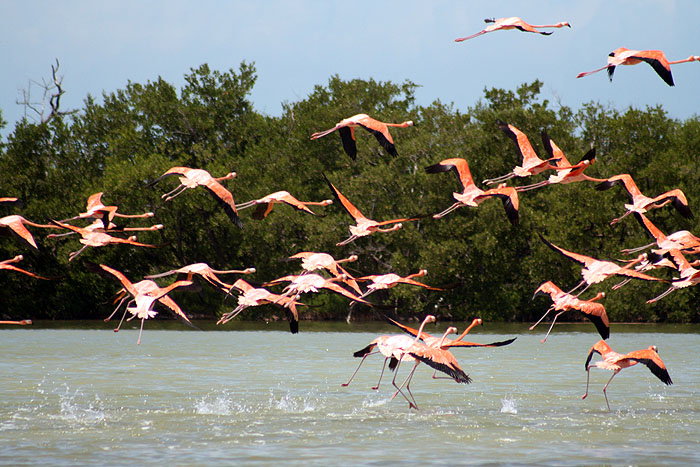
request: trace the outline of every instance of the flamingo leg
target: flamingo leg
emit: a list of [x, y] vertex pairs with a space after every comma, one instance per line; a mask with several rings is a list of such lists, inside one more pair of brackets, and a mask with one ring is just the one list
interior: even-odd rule
[[567, 310], [560, 311], [562, 312], [557, 313], [553, 319], [549, 329], [548, 330], [545, 336], [542, 340], [542, 341], [540, 342], [545, 343], [547, 338], [551, 331], [555, 323], [557, 318]]
[[443, 217], [448, 214], [460, 207], [464, 205], [464, 204], [460, 202], [457, 202], [452, 205], [443, 211], [437, 214], [433, 215], [433, 219], [438, 219]]
[[342, 246], [347, 244], [353, 241], [358, 238], [357, 235], [351, 235], [349, 238], [343, 241], [336, 244], [336, 246]]
[[127, 301], [128, 296], [123, 298], [122, 298], [118, 305], [117, 306], [111, 314], [106, 318], [103, 320], [106, 322], [110, 320], [118, 310], [124, 302], [126, 299]]
[[645, 303], [653, 303], [663, 298], [667, 295], [674, 291], [676, 288], [675, 286], [671, 286], [671, 287], [661, 294], [654, 298], [646, 301], [648, 302]]
[[613, 374], [609, 380], [603, 388], [603, 391], [608, 409], [610, 412], [611, 410], [608, 400], [606, 390], [608, 386], [614, 377], [620, 370], [616, 370]]
[[165, 200], [163, 201], [167, 202], [178, 196], [184, 192], [187, 188], [185, 185], [181, 185], [176, 188], [170, 192], [167, 193], [161, 196]]
[[386, 364], [389, 358], [390, 357], [386, 357], [383, 364], [382, 371], [381, 371], [379, 379], [376, 385], [371, 388], [371, 389], [376, 390], [380, 389], [379, 388], [380, 383], [382, 379], [384, 371], [385, 371]]
[[86, 249], [88, 245], [86, 245], [84, 246], [78, 250], [69, 254], [69, 261], [71, 261]]
[[140, 345], [141, 341], [141, 338], [144, 324], [145, 320], [145, 318], [142, 318], [141, 323], [139, 334], [137, 341], [137, 345]]
[[257, 202], [257, 200], [253, 200], [239, 204], [236, 205], [236, 209], [239, 210], [247, 208], [252, 206], [256, 204]]
[[632, 212], [628, 210], [621, 216], [612, 220], [610, 223], [611, 226], [616, 224], [623, 219]]
[[118, 332], [120, 329], [123, 323], [127, 312], [128, 305], [127, 303], [127, 307], [126, 307], [123, 315], [118, 325], [114, 330], [114, 332]]
[[515, 173], [511, 172], [511, 173], [498, 177], [490, 179], [484, 180], [482, 183], [489, 185], [490, 185], [502, 182], [510, 179], [514, 177], [515, 177]]
[[[410, 384], [410, 380], [420, 362], [416, 361], [413, 368], [400, 386], [397, 386], [395, 380], [398, 373], [398, 364], [395, 373], [392, 383], [398, 390], [392, 395], [391, 400], [395, 398], [397, 394], [401, 393], [404, 398], [409, 402], [409, 408], [413, 408], [418, 409], [412, 394], [407, 385], [407, 390], [411, 395], [411, 399], [408, 398], [402, 390], [405, 385]], [[399, 362], [400, 365], [400, 359]]]
[[627, 283], [631, 281], [631, 278], [627, 278], [622, 281], [612, 286], [612, 290], [616, 290], [627, 284]]
[[543, 181], [529, 185], [517, 187], [515, 188], [517, 192], [522, 192], [527, 191], [549, 185], [551, 183], [547, 180]]
[[225, 314], [218, 320], [216, 324], [224, 324], [228, 322], [234, 318], [242, 311], [248, 306], [244, 305], [239, 305], [238, 307], [231, 312]]
[[528, 329], [531, 330], [532, 330], [547, 316], [550, 311], [554, 309], [554, 306], [551, 306], [539, 320]]
[[376, 350], [375, 352], [371, 352], [363, 356], [363, 357], [355, 371], [352, 375], [350, 379], [346, 383], [342, 383], [341, 386], [344, 387], [348, 386], [355, 376], [359, 370], [365, 359], [370, 355], [377, 353]]
[[587, 373], [587, 377], [586, 388], [584, 395], [582, 395], [581, 400], [586, 399], [588, 395], [590, 373], [591, 365], [588, 365], [586, 369]]
[[628, 249], [624, 249], [620, 251], [624, 254], [632, 254], [643, 250], [653, 246], [657, 244], [655, 243], [651, 243], [646, 245], [639, 247]]

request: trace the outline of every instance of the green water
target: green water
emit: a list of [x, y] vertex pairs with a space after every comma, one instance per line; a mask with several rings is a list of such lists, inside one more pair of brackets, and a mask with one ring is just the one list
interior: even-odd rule
[[[700, 328], [692, 326], [613, 325], [609, 343], [615, 351], [626, 352], [656, 344], [675, 384], [667, 388], [642, 365], [622, 370], [607, 389], [612, 411], [608, 413], [601, 389], [612, 373], [593, 368], [589, 398], [581, 400], [586, 380], [584, 364], [590, 346], [599, 339], [588, 325], [558, 325], [545, 345], [539, 342], [546, 328], [530, 333], [525, 325], [486, 326], [472, 330], [470, 340], [484, 343], [518, 336], [511, 346], [492, 349], [460, 349], [453, 352], [474, 383], [464, 386], [448, 380], [432, 380], [430, 368], [419, 367], [411, 386], [420, 410], [412, 410], [398, 397], [391, 402], [391, 376], [386, 376], [378, 392], [370, 389], [377, 381], [383, 357], [370, 356], [350, 386], [341, 388], [360, 362], [351, 355], [379, 334], [394, 331], [379, 324], [355, 325], [301, 322], [301, 334], [289, 335], [283, 322], [266, 325], [235, 322], [230, 329], [265, 328], [261, 330], [189, 331], [180, 324], [147, 323], [141, 346], [136, 346], [137, 330], [127, 329], [115, 334], [105, 323], [70, 324], [81, 329], [50, 329], [56, 323], [36, 323], [32, 327], [0, 329], [0, 440], [0, 464], [162, 464], [185, 465], [240, 464], [345, 465], [364, 464], [516, 464], [561, 465], [619, 464], [631, 465], [700, 465]], [[438, 335], [445, 322], [429, 330]]]

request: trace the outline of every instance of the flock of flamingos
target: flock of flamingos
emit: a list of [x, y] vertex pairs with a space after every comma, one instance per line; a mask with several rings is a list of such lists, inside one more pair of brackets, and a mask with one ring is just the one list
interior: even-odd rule
[[[655, 240], [652, 244], [623, 251], [633, 253], [656, 247], [623, 265], [593, 258], [561, 248], [541, 236], [542, 241], [556, 252], [582, 264], [582, 281], [570, 291], [564, 292], [553, 281], [545, 281], [534, 293], [549, 295], [553, 303], [533, 328], [552, 311], [557, 312], [542, 342], [546, 340], [557, 318], [569, 310], [580, 311], [594, 324], [602, 339], [591, 347], [585, 365], [587, 373], [586, 399], [590, 369], [594, 367], [614, 371], [602, 390], [610, 411], [606, 390], [615, 375], [624, 368], [643, 363], [665, 384], [670, 385], [672, 381], [654, 346], [624, 354], [614, 352], [605, 341], [611, 332], [604, 305], [599, 302], [604, 292], [586, 300], [578, 298], [589, 286], [614, 276], [625, 278], [612, 289], [618, 289], [631, 279], [669, 282], [646, 273], [661, 266], [675, 269], [678, 275], [663, 294], [647, 302], [653, 302], [677, 289], [700, 283], [699, 261], [689, 262], [684, 255], [700, 253], [700, 239], [685, 230], [665, 235], [644, 214], [649, 210], [671, 204], [682, 216], [693, 217], [685, 195], [678, 188], [651, 198], [642, 194], [629, 174], [622, 174], [602, 179], [590, 177], [583, 172], [595, 161], [595, 149], [590, 150], [577, 164], [571, 164], [558, 146], [543, 132], [541, 137], [548, 156], [545, 160], [537, 156], [525, 134], [511, 124], [499, 121], [498, 126], [513, 142], [523, 161], [509, 173], [483, 182], [496, 187], [483, 190], [473, 180], [466, 159], [450, 158], [425, 168], [428, 173], [455, 172], [462, 188], [462, 193], [453, 193], [453, 204], [431, 217], [438, 219], [463, 206], [475, 207], [493, 196], [502, 200], [508, 221], [518, 223], [519, 193], [553, 184], [565, 184], [582, 181], [595, 182], [599, 191], [621, 185], [632, 199], [615, 223], [632, 214]], [[440, 291], [415, 279], [427, 274], [425, 270], [405, 277], [394, 274], [353, 277], [341, 265], [358, 259], [355, 255], [342, 259], [320, 252], [299, 252], [289, 258], [302, 261], [299, 274], [277, 278], [255, 287], [241, 278], [229, 285], [219, 275], [255, 273], [254, 267], [241, 270], [214, 270], [205, 263], [192, 264], [133, 282], [118, 270], [103, 264], [86, 263], [89, 269], [117, 280], [122, 285], [115, 302], [119, 302], [109, 319], [128, 301], [116, 332], [127, 314], [141, 320], [140, 342], [144, 321], [157, 315], [153, 307], [157, 301], [189, 324], [189, 318], [168, 294], [175, 289], [191, 287], [195, 274], [225, 294], [238, 293], [238, 307], [221, 317], [216, 324], [224, 324], [249, 307], [272, 303], [285, 309], [292, 334], [298, 332], [298, 308], [302, 294], [328, 289], [353, 301], [375, 306], [365, 299], [374, 291], [404, 284]], [[437, 318], [428, 314], [416, 330], [386, 317], [407, 334], [379, 336], [353, 356], [363, 358], [345, 387], [350, 383], [367, 356], [380, 352], [385, 358], [379, 381], [372, 389], [378, 389], [387, 363], [394, 374], [393, 385], [396, 389], [392, 397], [401, 394], [413, 409], [418, 407], [409, 387], [416, 368], [421, 362], [439, 371], [459, 384], [472, 382], [449, 350], [454, 347], [500, 347], [512, 343], [516, 339], [484, 344], [463, 341], [468, 332], [483, 321], [476, 318], [456, 340], [446, 337], [458, 329], [449, 326], [439, 338], [423, 332], [424, 326]], [[102, 192], [88, 197], [86, 211], [70, 219], [38, 225], [16, 214], [0, 218], [0, 228], [8, 228], [33, 249], [39, 249], [28, 227], [62, 230], [47, 237], [77, 235], [83, 247], [69, 255], [70, 262], [89, 247], [99, 247], [117, 243], [150, 248], [156, 246], [137, 242], [135, 236], [124, 238], [113, 234], [164, 228], [161, 224], [144, 227], [119, 227], [112, 222], [117, 218], [149, 218], [153, 213], [129, 215], [118, 212], [118, 206], [102, 204]], [[237, 176], [233, 172], [217, 179], [201, 168], [172, 167], [148, 186], [153, 186], [164, 178], [178, 177], [180, 185], [162, 196], [166, 202], [187, 191], [202, 186], [210, 192], [236, 226], [242, 227], [239, 210], [255, 206], [253, 219], [264, 219], [276, 204], [284, 203], [308, 214], [315, 214], [309, 206], [328, 206], [334, 201], [302, 202], [284, 190], [237, 205], [231, 193], [220, 183]], [[389, 154], [398, 154], [388, 127], [411, 127], [411, 120], [398, 124], [381, 122], [362, 113], [342, 120], [333, 128], [311, 135], [312, 141], [338, 131], [345, 153], [356, 160], [355, 128], [362, 128], [371, 133]], [[325, 178], [335, 200], [355, 222], [349, 226], [350, 236], [336, 245], [345, 245], [370, 234], [394, 231], [419, 217], [400, 218], [378, 221], [367, 218], [331, 181]], [[700, 60], [698, 56], [669, 62], [661, 50], [636, 51], [620, 47], [609, 54], [607, 66], [577, 76], [578, 78], [606, 69], [611, 81], [616, 66], [647, 62], [669, 86], [674, 86], [670, 64]], [[478, 33], [455, 40], [461, 42], [492, 31], [513, 29], [545, 35], [553, 34], [537, 29], [571, 27], [567, 22], [545, 25], [531, 25], [516, 17], [484, 20], [490, 25]], [[555, 171], [548, 179], [534, 184], [514, 187], [506, 185], [507, 180], [537, 175], [546, 171]], [[49, 279], [17, 267], [22, 255], [0, 262], [0, 269], [18, 272], [37, 279]], [[395, 381], [401, 362], [415, 362], [401, 385]], [[153, 279], [176, 274], [179, 280], [161, 288]], [[0, 204], [15, 206], [22, 204], [15, 197], [0, 198]], [[79, 227], [68, 222], [92, 220], [87, 226]], [[278, 294], [267, 289], [281, 284], [287, 284]], [[0, 322], [4, 324], [31, 324], [30, 320]], [[590, 364], [594, 353], [600, 354], [603, 359]]]

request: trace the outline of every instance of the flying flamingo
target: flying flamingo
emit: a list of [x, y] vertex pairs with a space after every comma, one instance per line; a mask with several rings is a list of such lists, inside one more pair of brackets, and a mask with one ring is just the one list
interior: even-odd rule
[[175, 274], [187, 274], [187, 280], [191, 281], [194, 275], [198, 275], [213, 286], [218, 288], [228, 294], [233, 285], [225, 283], [218, 278], [216, 274], [251, 274], [256, 272], [256, 268], [247, 268], [243, 270], [215, 270], [205, 263], [194, 263], [180, 268], [171, 270], [163, 273], [145, 276], [146, 279], [151, 279], [163, 277]]
[[372, 118], [365, 114], [358, 114], [342, 120], [331, 129], [320, 132], [313, 133], [310, 139], [313, 140], [323, 137], [337, 130], [339, 132], [345, 152], [354, 160], [356, 159], [357, 150], [355, 140], [355, 128], [359, 127], [363, 128], [373, 134], [383, 148], [393, 156], [398, 155], [394, 145], [393, 139], [389, 131], [388, 127], [397, 127], [404, 128], [413, 126], [413, 121], [405, 121], [401, 123], [385, 123]]
[[526, 191], [552, 184], [567, 184], [586, 180], [587, 181], [602, 182], [607, 179], [599, 179], [587, 176], [584, 172], [588, 167], [595, 162], [596, 152], [594, 147], [586, 153], [577, 164], [572, 165], [568, 160], [564, 153], [548, 135], [544, 130], [541, 134], [542, 141], [550, 159], [555, 161], [557, 173], [549, 176], [547, 180], [530, 185], [517, 187], [518, 192]]
[[[120, 227], [110, 221], [107, 226], [107, 228], [101, 219], [97, 219], [90, 224], [82, 228], [84, 232], [95, 232], [108, 233], [140, 231], [153, 231], [160, 230], [164, 228], [163, 224], [159, 224], [143, 227]], [[79, 232], [73, 231], [70, 231], [58, 234], [50, 234], [45, 237], [47, 238], [59, 238], [76, 234]], [[55, 226], [52, 228], [60, 228]]]
[[444, 289], [433, 287], [415, 280], [413, 278], [418, 277], [422, 277], [427, 274], [427, 270], [423, 269], [418, 272], [404, 277], [402, 277], [393, 273], [378, 275], [371, 275], [357, 278], [356, 281], [370, 281], [366, 292], [360, 297], [364, 297], [378, 290], [392, 288], [400, 284], [403, 284], [422, 287], [430, 290], [443, 291]]
[[118, 208], [117, 206], [108, 206], [104, 205], [101, 199], [103, 192], [98, 192], [90, 196], [87, 201], [86, 212], [81, 213], [77, 216], [60, 221], [66, 223], [72, 220], [90, 218], [101, 219], [105, 229], [109, 229], [110, 222], [116, 217], [125, 218], [146, 218], [153, 217], [155, 213], [149, 212], [141, 214], [128, 215], [119, 213], [117, 212]]
[[236, 209], [240, 210], [254, 206], [258, 206], [252, 216], [253, 219], [260, 220], [266, 217], [272, 210], [275, 204], [284, 203], [309, 214], [316, 215], [308, 206], [312, 205], [325, 206], [332, 204], [333, 200], [326, 200], [318, 202], [303, 202], [299, 200], [286, 191], [279, 191], [265, 196], [265, 197], [236, 205]]
[[646, 301], [648, 303], [653, 303], [661, 299], [675, 290], [696, 285], [700, 282], [700, 271], [692, 266], [681, 252], [676, 249], [671, 249], [666, 255], [670, 257], [675, 264], [680, 274], [680, 277], [671, 281], [671, 286], [666, 291], [654, 298]]
[[[589, 352], [585, 365], [587, 376], [586, 392], [581, 398], [584, 399], [588, 396], [590, 369], [594, 367], [610, 370], [614, 372], [610, 379], [603, 388], [603, 392], [605, 397], [607, 406], [609, 411], [611, 411], [606, 392], [606, 389], [616, 374], [625, 368], [641, 363], [647, 366], [654, 375], [667, 385], [673, 384], [669, 374], [663, 362], [659, 357], [657, 347], [653, 345], [646, 349], [634, 351], [626, 354], [621, 354], [613, 351], [610, 347], [604, 340], [600, 340], [593, 346]], [[603, 360], [589, 364], [594, 353], [598, 353], [602, 356]]]
[[114, 237], [103, 232], [93, 231], [77, 227], [57, 221], [53, 220], [51, 222], [60, 227], [80, 234], [82, 238], [79, 240], [84, 246], [78, 250], [69, 254], [69, 261], [71, 261], [89, 246], [94, 247], [101, 247], [110, 244], [127, 244], [137, 246], [152, 248], [156, 248], [156, 246], [137, 242], [135, 236], [125, 239]]
[[290, 275], [278, 278], [264, 284], [263, 286], [275, 285], [284, 282], [290, 282], [285, 288], [282, 296], [298, 295], [310, 292], [317, 292], [321, 289], [324, 288], [343, 296], [353, 301], [357, 301], [367, 305], [372, 306], [370, 302], [365, 301], [362, 297], [357, 296], [342, 287], [335, 282], [340, 281], [345, 281], [346, 277], [342, 274], [336, 277], [328, 279], [314, 273], [308, 273], [299, 275]]
[[161, 196], [166, 202], [174, 198], [182, 193], [187, 189], [193, 189], [199, 186], [204, 186], [212, 195], [221, 206], [235, 225], [242, 228], [242, 223], [238, 215], [236, 206], [231, 192], [221, 185], [220, 181], [228, 180], [236, 177], [236, 172], [231, 172], [222, 177], [216, 178], [212, 177], [210, 173], [202, 169], [194, 169], [186, 167], [173, 167], [155, 180], [148, 184], [149, 188], [159, 181], [166, 177], [175, 175], [179, 176], [180, 185], [173, 190]]
[[453, 193], [453, 197], [456, 201], [452, 206], [437, 214], [433, 215], [434, 218], [441, 218], [458, 208], [464, 206], [469, 206], [476, 207], [490, 197], [497, 197], [502, 199], [507, 216], [510, 222], [514, 225], [518, 224], [519, 218], [518, 212], [519, 206], [519, 201], [516, 188], [501, 185], [497, 188], [484, 191], [477, 187], [473, 181], [467, 161], [462, 158], [450, 158], [443, 160], [437, 164], [425, 168], [426, 173], [438, 173], [447, 172], [451, 170], [456, 174], [463, 189], [462, 193]]
[[36, 278], [44, 280], [51, 280], [51, 279], [44, 277], [17, 267], [13, 263], [19, 262], [23, 259], [23, 255], [18, 255], [10, 259], [0, 261], [0, 269], [11, 270], [17, 272]]
[[700, 252], [700, 239], [687, 230], [683, 230], [672, 233], [667, 236], [642, 213], [635, 212], [634, 215], [648, 234], [655, 239], [655, 242], [640, 247], [622, 250], [623, 253], [628, 254], [634, 253], [656, 245], [659, 249], [651, 250], [655, 253], [662, 255], [672, 249], [676, 249], [693, 254]]
[[249, 307], [258, 306], [266, 304], [276, 304], [284, 308], [288, 319], [291, 333], [298, 333], [298, 312], [296, 308], [298, 305], [305, 306], [303, 303], [296, 301], [296, 298], [292, 298], [272, 293], [264, 288], [256, 288], [242, 279], [238, 279], [232, 286], [241, 292], [238, 298], [238, 306], [230, 312], [223, 314], [216, 324], [224, 324], [230, 321], [242, 311]]
[[557, 165], [551, 165], [558, 160], [555, 156], [547, 160], [543, 160], [538, 157], [525, 134], [513, 125], [498, 120], [497, 125], [515, 144], [519, 154], [522, 159], [522, 165], [514, 167], [513, 171], [505, 175], [491, 179], [484, 180], [483, 183], [489, 185], [503, 182], [514, 177], [527, 177], [541, 173], [547, 170], [557, 170]]
[[289, 257], [288, 260], [298, 259], [302, 259], [302, 268], [305, 270], [299, 275], [303, 275], [320, 269], [324, 269], [330, 272], [335, 278], [343, 275], [347, 278], [343, 282], [352, 288], [358, 295], [363, 294], [355, 279], [340, 265], [344, 263], [354, 262], [358, 259], [358, 255], [352, 255], [346, 258], [337, 260], [329, 254], [320, 252], [300, 252]]
[[455, 39], [455, 42], [462, 42], [492, 31], [517, 29], [524, 32], [530, 32], [545, 35], [551, 35], [552, 32], [537, 31], [538, 28], [552, 28], [571, 27], [568, 22], [559, 22], [555, 24], [547, 25], [532, 25], [525, 22], [517, 17], [508, 17], [506, 18], [490, 19], [488, 18], [483, 21], [486, 23], [492, 23], [483, 30], [469, 36]]
[[[136, 287], [124, 274], [117, 270], [100, 263], [99, 267], [103, 270], [117, 278], [127, 292], [132, 298], [131, 302], [132, 306], [127, 305], [126, 311], [133, 315], [127, 321], [137, 317], [141, 319], [141, 325], [137, 343], [138, 346], [141, 341], [141, 337], [145, 320], [153, 317], [158, 313], [152, 307], [156, 301], [159, 301], [176, 288], [192, 285], [192, 281], [177, 281], [170, 285], [164, 288], [156, 287], [147, 291], [140, 287]], [[181, 316], [189, 323], [189, 320], [185, 314], [181, 312]], [[121, 325], [121, 321], [119, 325], [115, 330], [116, 333]], [[119, 308], [124, 300], [122, 300], [117, 308]]]
[[[379, 222], [365, 217], [324, 175], [325, 179], [332, 191], [336, 199], [345, 210], [356, 222], [355, 226], [348, 226], [351, 236], [345, 240], [336, 244], [338, 246], [345, 245], [360, 237], [369, 235], [375, 232], [380, 232], [384, 233], [394, 231], [402, 228], [402, 222], [417, 220], [421, 217], [404, 218], [388, 220]], [[381, 226], [395, 224], [393, 227], [385, 229]]]
[[26, 319], [23, 320], [16, 321], [10, 320], [8, 320], [0, 321], [0, 324], [21, 325], [22, 326], [26, 325], [30, 325], [32, 324], [32, 320]]
[[59, 227], [51, 225], [38, 224], [30, 221], [19, 215], [12, 215], [0, 218], [0, 228], [5, 227], [10, 229], [12, 233], [16, 234], [20, 238], [28, 243], [29, 245], [38, 250], [38, 247], [32, 235], [25, 225], [41, 228], [50, 228], [55, 229]]
[[624, 187], [632, 199], [632, 204], [625, 204], [626, 212], [621, 216], [612, 220], [611, 225], [615, 224], [628, 215], [633, 212], [644, 213], [651, 209], [663, 207], [667, 204], [671, 203], [682, 216], [688, 218], [694, 218], [685, 195], [681, 189], [674, 189], [652, 198], [643, 195], [632, 178], [629, 174], [620, 174], [609, 178], [595, 187], [598, 190], [606, 190], [618, 184]]
[[601, 337], [606, 340], [609, 336], [610, 330], [609, 320], [604, 306], [596, 301], [605, 297], [605, 293], [601, 292], [589, 300], [580, 300], [577, 297], [563, 291], [551, 281], [547, 281], [539, 286], [533, 296], [548, 294], [553, 303], [547, 310], [543, 316], [533, 325], [528, 329], [533, 330], [552, 310], [559, 311], [555, 316], [545, 336], [541, 342], [544, 343], [552, 329], [557, 318], [565, 312], [573, 309], [581, 312], [594, 324]]
[[584, 267], [581, 271], [583, 278], [574, 288], [567, 292], [570, 294], [585, 284], [587, 286], [575, 296], [581, 295], [591, 284], [598, 283], [614, 275], [621, 275], [637, 279], [652, 281], [659, 281], [666, 282], [665, 280], [650, 276], [629, 268], [630, 265], [623, 267], [609, 261], [603, 261], [587, 256], [569, 251], [554, 245], [539, 234], [540, 239], [549, 247], [560, 254], [584, 265]]
[[607, 69], [609, 80], [612, 81], [616, 65], [635, 65], [644, 62], [648, 63], [661, 78], [670, 86], [674, 86], [674, 83], [670, 67], [671, 64], [675, 64], [696, 61], [700, 61], [700, 56], [691, 56], [682, 60], [668, 61], [664, 53], [659, 50], [631, 50], [621, 46], [610, 53], [607, 60], [608, 65], [592, 71], [579, 73], [576, 77], [579, 78]]

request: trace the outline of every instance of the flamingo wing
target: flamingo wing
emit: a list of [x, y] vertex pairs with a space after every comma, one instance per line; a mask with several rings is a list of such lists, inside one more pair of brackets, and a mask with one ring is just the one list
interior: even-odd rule
[[240, 228], [243, 227], [242, 222], [238, 214], [233, 197], [230, 191], [213, 178], [209, 178], [204, 186], [213, 196], [221, 206], [234, 224]]
[[347, 154], [354, 160], [356, 160], [357, 152], [354, 130], [354, 127], [343, 126], [338, 128], [339, 133], [342, 143], [344, 149]]
[[499, 347], [508, 345], [515, 341], [518, 337], [510, 339], [504, 341], [494, 342], [486, 344], [482, 344], [462, 341], [453, 341], [441, 346], [441, 348], [464, 347]]
[[553, 244], [543, 237], [542, 233], [538, 233], [541, 240], [548, 246], [555, 251], [575, 261], [585, 265], [587, 267], [598, 260], [591, 257], [569, 251], [559, 247]]
[[[402, 324], [385, 315], [385, 319], [390, 323], [398, 327], [410, 335], [414, 336], [414, 337], [418, 336], [418, 330], [415, 329]], [[419, 339], [423, 340], [428, 339], [435, 338], [427, 332], [421, 331]]]
[[172, 167], [160, 176], [151, 182], [147, 184], [147, 187], [150, 188], [163, 179], [169, 176], [177, 175], [180, 176], [184, 176], [190, 169], [186, 167]]
[[472, 382], [471, 378], [462, 370], [456, 360], [449, 351], [428, 347], [424, 345], [415, 345], [410, 348], [408, 353], [413, 357], [433, 368], [446, 374], [459, 383], [468, 384]]
[[605, 339], [609, 338], [610, 330], [609, 320], [605, 309], [602, 304], [588, 301], [581, 301], [581, 302], [571, 307], [583, 313], [594, 325], [602, 338]]
[[506, 214], [511, 224], [516, 225], [519, 223], [519, 197], [516, 189], [512, 187], [505, 186], [501, 187], [490, 189], [475, 198], [476, 199], [491, 196], [499, 197], [502, 200]]
[[535, 160], [541, 162], [543, 162], [536, 154], [527, 137], [524, 133], [514, 126], [506, 123], [498, 119], [497, 125], [515, 144], [519, 154], [523, 161], [523, 166], [525, 166], [525, 160]]
[[47, 280], [52, 280], [50, 279], [22, 269], [10, 264], [0, 264], [0, 269], [3, 269], [10, 270], [24, 274], [38, 279]]
[[636, 361], [647, 366], [654, 375], [667, 385], [673, 384], [669, 374], [663, 362], [658, 355], [653, 349], [645, 349], [643, 350], [634, 351], [625, 355], [624, 358]]
[[338, 202], [345, 210], [348, 214], [356, 220], [361, 219], [366, 219], [366, 217], [344, 196], [327, 178], [324, 173], [323, 176], [332, 191], [334, 196]]
[[0, 223], [0, 226], [5, 226], [9, 228], [13, 233], [23, 240], [30, 244], [34, 249], [38, 250], [38, 247], [31, 233], [22, 222], [22, 218], [18, 219], [20, 220], [4, 224], [5, 223]]
[[370, 117], [365, 117], [357, 122], [357, 124], [375, 136], [380, 145], [393, 156], [399, 156], [394, 145], [393, 139], [386, 124]]
[[686, 197], [683, 191], [679, 189], [674, 189], [655, 197], [652, 201], [653, 203], [662, 202], [670, 199], [673, 206], [683, 217], [691, 219], [694, 217], [690, 208]]
[[462, 158], [450, 158], [444, 160], [437, 164], [432, 165], [425, 168], [425, 173], [438, 173], [454, 171], [462, 187], [462, 191], [466, 191], [470, 187], [475, 186], [467, 161]]
[[671, 71], [670, 66], [663, 52], [658, 50], [649, 50], [645, 51], [640, 51], [633, 55], [631, 58], [644, 61], [649, 64], [664, 82], [670, 86], [674, 86], [674, 83]]
[[588, 370], [589, 364], [595, 352], [604, 357], [607, 354], [613, 352], [609, 345], [604, 340], [600, 340], [594, 344], [590, 350], [585, 363], [585, 369]]

